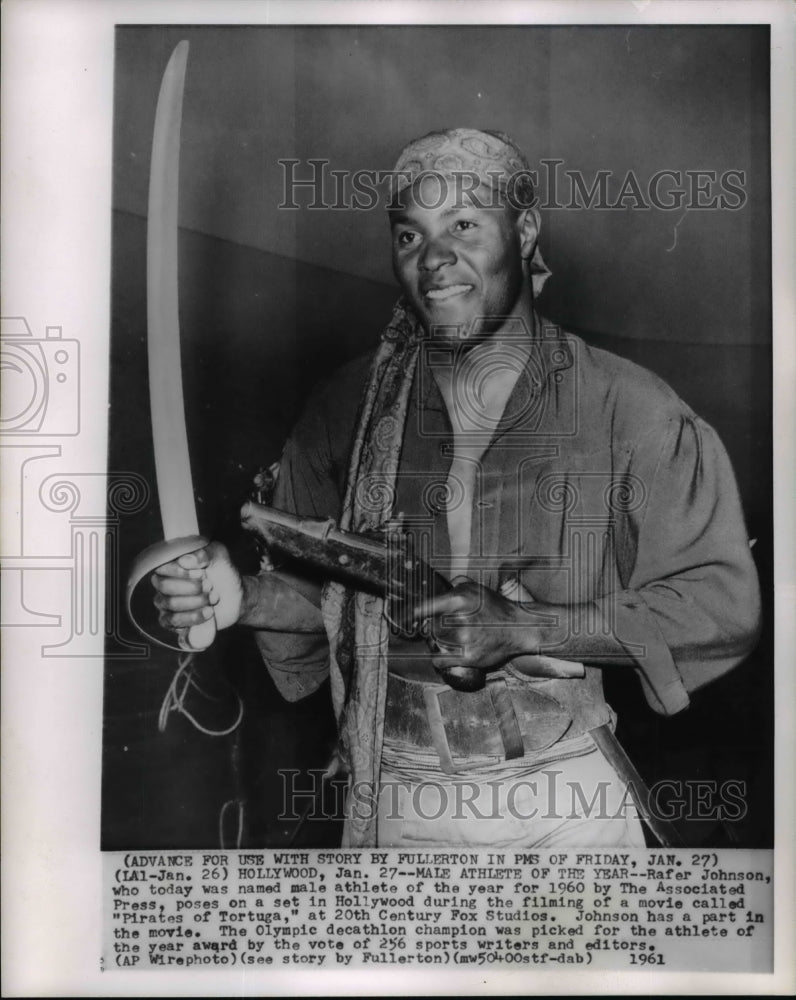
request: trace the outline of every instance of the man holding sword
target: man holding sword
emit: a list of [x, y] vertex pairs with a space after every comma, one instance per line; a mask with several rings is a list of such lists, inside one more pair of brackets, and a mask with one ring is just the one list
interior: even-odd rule
[[687, 707], [690, 693], [741, 663], [754, 645], [759, 625], [759, 593], [732, 470], [716, 433], [653, 374], [570, 336], [537, 315], [533, 302], [548, 274], [538, 247], [539, 220], [526, 159], [510, 138], [500, 133], [457, 128], [424, 136], [405, 147], [396, 164], [389, 213], [394, 271], [403, 293], [375, 354], [351, 363], [314, 393], [284, 449], [273, 506], [301, 517], [331, 517], [348, 531], [372, 535], [399, 521], [417, 551], [453, 586], [443, 594], [418, 594], [410, 617], [426, 625], [420, 638], [390, 628], [389, 601], [296, 564], [242, 577], [217, 542], [160, 567], [152, 577], [162, 625], [179, 633], [213, 617], [219, 629], [241, 624], [252, 631], [280, 692], [291, 701], [307, 696], [330, 674], [343, 758], [351, 775], [345, 838], [349, 845], [644, 846], [627, 785], [637, 777], [613, 738], [614, 717], [602, 694], [604, 669], [639, 678], [652, 708], [671, 715]]

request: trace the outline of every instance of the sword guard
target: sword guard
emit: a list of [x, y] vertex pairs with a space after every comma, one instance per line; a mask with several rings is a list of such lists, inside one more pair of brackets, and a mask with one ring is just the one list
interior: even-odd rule
[[137, 586], [160, 566], [177, 559], [181, 556], [197, 550], [208, 544], [208, 540], [201, 536], [195, 535], [158, 542], [142, 551], [133, 562], [128, 577], [126, 591], [126, 608], [128, 616], [140, 633], [157, 645], [178, 653], [203, 651], [208, 648], [214, 640], [217, 630], [214, 616], [203, 623], [178, 631], [177, 645], [169, 643], [148, 632], [135, 618], [132, 608], [132, 598]]

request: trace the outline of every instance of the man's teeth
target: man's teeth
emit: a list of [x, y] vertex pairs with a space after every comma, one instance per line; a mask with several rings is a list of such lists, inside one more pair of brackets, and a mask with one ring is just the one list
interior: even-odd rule
[[431, 289], [426, 294], [426, 298], [437, 300], [443, 300], [467, 291], [472, 287], [466, 284], [456, 284], [437, 289]]

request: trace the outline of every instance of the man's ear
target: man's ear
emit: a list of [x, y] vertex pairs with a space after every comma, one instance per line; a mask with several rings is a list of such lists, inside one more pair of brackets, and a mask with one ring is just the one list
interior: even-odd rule
[[532, 256], [538, 240], [541, 222], [539, 212], [534, 208], [526, 208], [520, 212], [516, 222], [520, 239], [521, 255], [524, 260], [530, 260]]

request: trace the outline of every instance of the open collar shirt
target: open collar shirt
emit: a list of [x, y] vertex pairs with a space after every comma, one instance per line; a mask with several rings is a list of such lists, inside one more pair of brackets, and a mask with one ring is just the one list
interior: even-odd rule
[[[473, 500], [469, 576], [494, 589], [514, 574], [536, 600], [559, 606], [588, 605], [595, 629], [608, 626], [631, 658], [650, 706], [661, 714], [674, 714], [689, 705], [689, 694], [739, 664], [755, 643], [760, 613], [758, 586], [732, 467], [718, 435], [652, 373], [542, 321], [525, 365], [496, 429], [484, 429], [489, 441], [478, 467]], [[312, 395], [284, 450], [274, 506], [305, 516], [339, 517], [358, 403], [368, 376], [370, 357], [350, 363]], [[447, 482], [452, 455], [452, 428], [431, 368], [454, 361], [447, 348], [430, 345], [422, 353], [413, 382], [397, 480], [394, 509], [424, 541], [430, 561], [444, 573], [450, 555], [445, 505], [456, 501]], [[267, 665], [284, 697], [294, 700], [315, 690], [329, 671], [324, 636], [287, 636], [263, 630], [255, 634]]]

